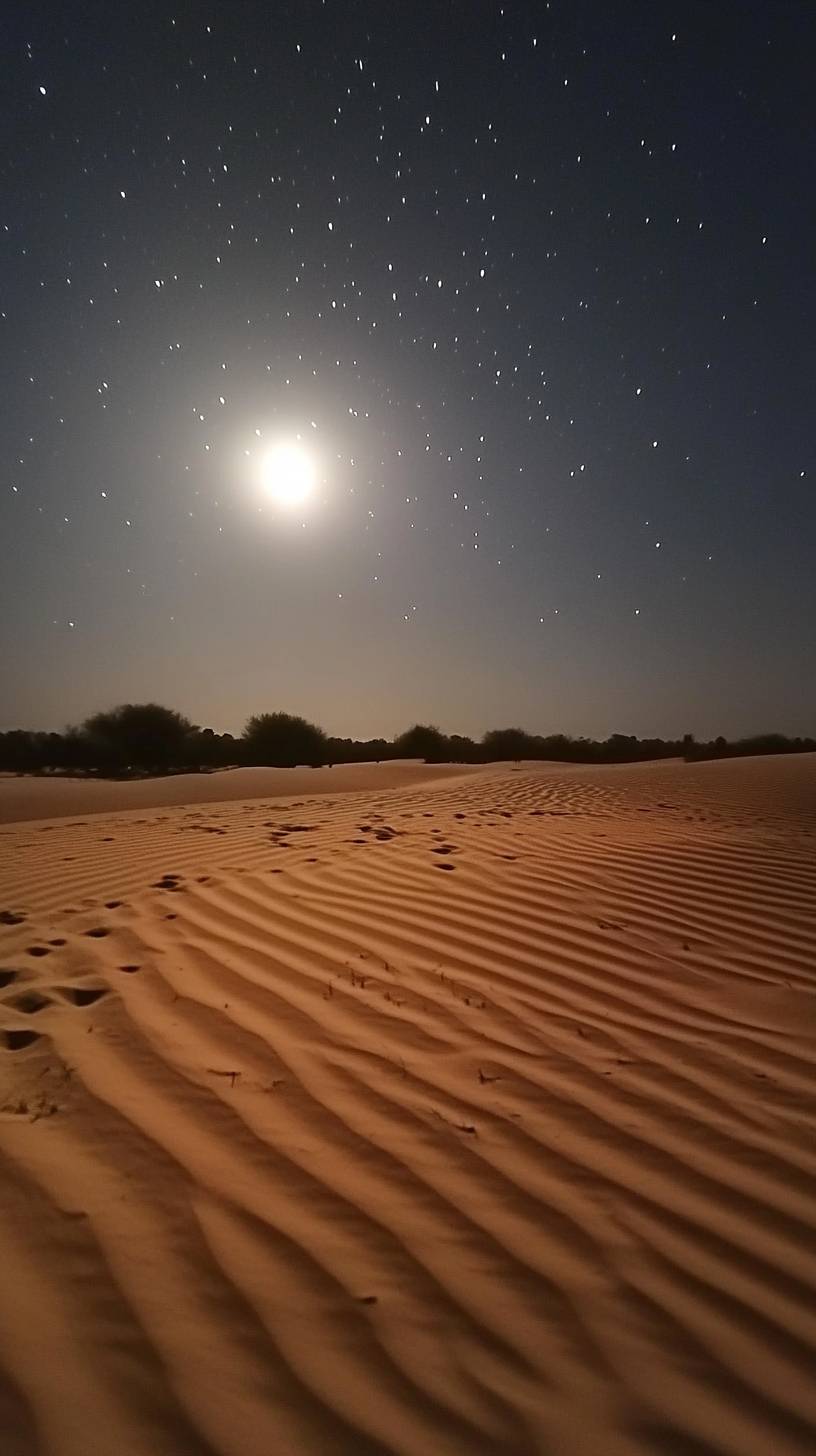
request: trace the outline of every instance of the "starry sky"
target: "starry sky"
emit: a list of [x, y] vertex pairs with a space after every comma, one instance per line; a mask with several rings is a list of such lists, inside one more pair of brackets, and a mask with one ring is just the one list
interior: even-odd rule
[[[218, 730], [238, 731], [252, 711], [300, 712], [338, 735], [392, 735], [418, 719], [470, 735], [515, 722], [535, 732], [677, 734], [813, 733], [816, 723], [813, 203], [815, 7], [807, 0], [558, 0], [496, 4], [469, 0], [276, 0], [273, 4], [46, 3], [6, 7], [0, 26], [0, 399], [0, 727], [59, 728], [120, 701], [159, 700]], [[300, 440], [318, 474], [312, 497], [288, 512], [264, 494], [260, 463], [270, 446]]]

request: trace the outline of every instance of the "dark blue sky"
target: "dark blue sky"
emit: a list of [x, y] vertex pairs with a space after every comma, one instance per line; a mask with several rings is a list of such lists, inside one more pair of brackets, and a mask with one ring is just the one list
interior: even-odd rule
[[[816, 730], [813, 197], [815, 8], [809, 3], [617, 3], [601, 0], [495, 4], [294, 1], [272, 5], [30, 5], [2, 23], [1, 217], [0, 726], [59, 727], [121, 700], [158, 699], [217, 729], [239, 730], [249, 713], [278, 708], [305, 714], [336, 734], [392, 734], [419, 717], [468, 734], [515, 721], [534, 731], [716, 734]], [[312, 499], [288, 513], [264, 496], [259, 474], [263, 450], [301, 435], [319, 476]]]

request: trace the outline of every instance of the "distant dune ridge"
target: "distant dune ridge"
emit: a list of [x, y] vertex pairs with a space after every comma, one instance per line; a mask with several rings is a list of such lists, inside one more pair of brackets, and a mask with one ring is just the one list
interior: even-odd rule
[[[149, 785], [35, 783], [37, 819], [0, 826], [0, 1445], [7, 1456], [252, 1456], [398, 1453], [402, 1456], [811, 1456], [816, 1446], [816, 1092], [816, 757], [585, 767], [561, 765], [405, 768], [274, 771], [261, 797], [183, 804], [149, 797]], [[137, 794], [134, 805], [92, 813], [104, 789]], [[0, 781], [0, 817], [18, 817], [8, 807], [19, 780]], [[68, 810], [58, 796], [74, 786], [88, 796]]]
[[298, 769], [247, 767], [216, 771], [202, 775], [195, 773], [122, 780], [61, 777], [0, 776], [0, 823], [71, 815], [214, 802], [270, 796], [283, 797], [308, 793], [343, 793], [365, 789], [392, 788], [449, 777], [474, 771], [465, 764], [425, 764], [414, 761], [393, 760], [381, 763], [348, 764]]

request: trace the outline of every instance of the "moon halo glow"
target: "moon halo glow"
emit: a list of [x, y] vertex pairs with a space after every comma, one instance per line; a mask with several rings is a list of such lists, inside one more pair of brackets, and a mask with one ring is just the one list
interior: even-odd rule
[[304, 503], [311, 494], [316, 483], [316, 469], [312, 457], [298, 444], [280, 443], [269, 450], [264, 457], [261, 468], [261, 480], [266, 495], [275, 503], [285, 509], [290, 509]]

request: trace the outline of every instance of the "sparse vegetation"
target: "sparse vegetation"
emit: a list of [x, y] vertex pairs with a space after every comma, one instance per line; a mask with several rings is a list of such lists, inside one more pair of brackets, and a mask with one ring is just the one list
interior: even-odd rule
[[155, 773], [186, 765], [191, 758], [192, 736], [196, 731], [188, 719], [174, 710], [152, 703], [138, 705], [125, 704], [107, 711], [98, 712], [86, 720], [76, 738], [85, 746], [92, 761], [119, 771], [135, 769]]
[[322, 729], [301, 717], [278, 711], [251, 716], [240, 738], [195, 727], [183, 714], [157, 704], [125, 704], [90, 716], [80, 728], [67, 728], [64, 733], [11, 730], [0, 734], [0, 772], [23, 774], [58, 773], [116, 777], [178, 772], [201, 772], [242, 765], [291, 766], [380, 761], [397, 758], [419, 758], [431, 763], [470, 763], [533, 760], [573, 763], [620, 763], [682, 756], [687, 762], [727, 757], [816, 751], [816, 739], [766, 734], [729, 742], [723, 737], [701, 743], [688, 733], [674, 740], [644, 739], [616, 733], [601, 741], [562, 735], [533, 735], [518, 727], [486, 731], [480, 743], [460, 734], [447, 735], [433, 725], [416, 724], [390, 741], [382, 738], [360, 741], [327, 736]]
[[319, 766], [327, 761], [327, 740], [324, 731], [301, 717], [281, 712], [273, 712], [253, 716], [249, 719], [241, 739], [242, 761], [252, 765], [291, 767], [302, 765]]
[[427, 762], [442, 762], [449, 761], [449, 739], [435, 726], [416, 724], [394, 740], [390, 756], [409, 759], [420, 758]]

